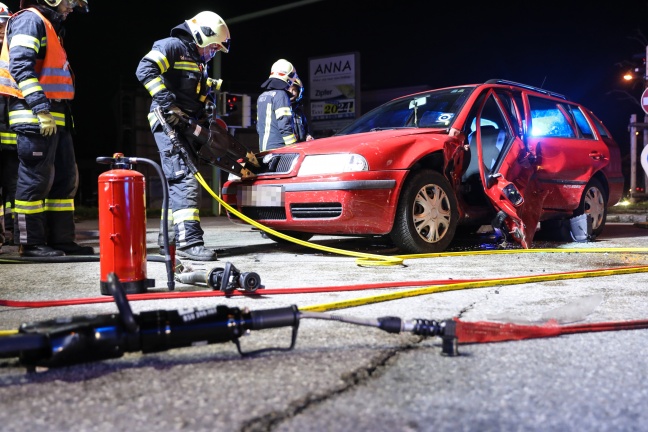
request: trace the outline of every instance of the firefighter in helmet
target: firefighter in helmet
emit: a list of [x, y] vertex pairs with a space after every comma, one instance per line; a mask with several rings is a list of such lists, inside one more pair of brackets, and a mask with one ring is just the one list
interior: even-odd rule
[[88, 12], [88, 0], [21, 0], [20, 9], [8, 21], [5, 39], [0, 57], [0, 94], [9, 95], [8, 120], [10, 129], [17, 134], [17, 149], [19, 162], [14, 209], [14, 242], [20, 245], [20, 256], [35, 257], [49, 257], [67, 255], [87, 255], [95, 253], [92, 247], [78, 245], [75, 241], [74, 200], [78, 185], [78, 174], [72, 138], [73, 121], [70, 103], [75, 93], [74, 76], [61, 41], [64, 21], [72, 11]]
[[285, 59], [281, 59], [272, 64], [270, 76], [260, 87], [266, 90], [257, 98], [257, 131], [259, 135], [259, 150], [264, 151], [289, 145], [297, 142], [292, 115], [289, 87], [293, 84], [297, 73], [293, 65]]
[[301, 79], [296, 75], [293, 83], [289, 88], [293, 120], [294, 124], [294, 129], [296, 136], [298, 142], [309, 141], [314, 139], [310, 132], [309, 123], [302, 103], [304, 87]]
[[[216, 251], [205, 248], [199, 214], [201, 199], [201, 186], [178, 152], [174, 151], [173, 145], [153, 112], [157, 107], [161, 107], [167, 115], [167, 122], [172, 126], [178, 126], [182, 118], [190, 118], [199, 123], [208, 121], [205, 110], [206, 101], [211, 92], [220, 88], [220, 80], [214, 80], [208, 77], [208, 62], [220, 51], [226, 54], [229, 50], [230, 34], [225, 21], [214, 12], [203, 11], [172, 29], [169, 37], [154, 42], [151, 49], [140, 61], [135, 75], [153, 98], [148, 118], [159, 152], [162, 166], [169, 188], [169, 221], [173, 221], [174, 229], [170, 231], [174, 237], [170, 239], [176, 246], [176, 255], [193, 260], [206, 261], [216, 260]], [[192, 148], [186, 137], [179, 132], [178, 138], [186, 148]], [[161, 226], [158, 242], [161, 247], [164, 239]], [[197, 165], [196, 154], [189, 153], [193, 163]]]

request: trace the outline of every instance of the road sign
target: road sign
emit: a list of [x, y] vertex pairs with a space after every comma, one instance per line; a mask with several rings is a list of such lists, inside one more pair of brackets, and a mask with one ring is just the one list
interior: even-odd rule
[[641, 96], [641, 100], [640, 100], [642, 108], [643, 108], [644, 112], [648, 115], [648, 88], [646, 88], [643, 92]]

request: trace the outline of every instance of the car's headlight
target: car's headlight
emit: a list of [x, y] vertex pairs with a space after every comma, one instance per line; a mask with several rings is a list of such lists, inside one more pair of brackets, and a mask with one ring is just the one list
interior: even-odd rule
[[331, 154], [329, 155], [316, 155], [306, 156], [303, 161], [299, 171], [298, 176], [302, 176], [324, 174], [335, 174], [347, 172], [368, 171], [369, 169], [367, 161], [363, 156], [356, 154]]

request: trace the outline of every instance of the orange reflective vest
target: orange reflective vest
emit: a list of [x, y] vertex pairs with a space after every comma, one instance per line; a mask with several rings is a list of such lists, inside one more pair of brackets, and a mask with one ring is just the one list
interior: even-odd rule
[[[35, 8], [28, 8], [15, 13], [12, 18], [26, 10], [30, 10], [41, 18], [46, 28], [47, 48], [45, 58], [36, 62], [35, 69], [39, 82], [29, 84], [29, 88], [39, 84], [48, 99], [74, 99], [74, 82], [67, 56], [51, 23]], [[22, 92], [9, 72], [9, 52], [5, 28], [5, 42], [0, 53], [0, 94], [18, 97], [24, 99]]]

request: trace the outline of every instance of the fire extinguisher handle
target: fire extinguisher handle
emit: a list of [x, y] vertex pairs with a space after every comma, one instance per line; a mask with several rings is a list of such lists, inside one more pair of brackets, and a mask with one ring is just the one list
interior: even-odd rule
[[97, 157], [96, 160], [97, 163], [105, 164], [109, 164], [113, 163], [114, 159], [111, 157], [103, 156], [101, 157]]

